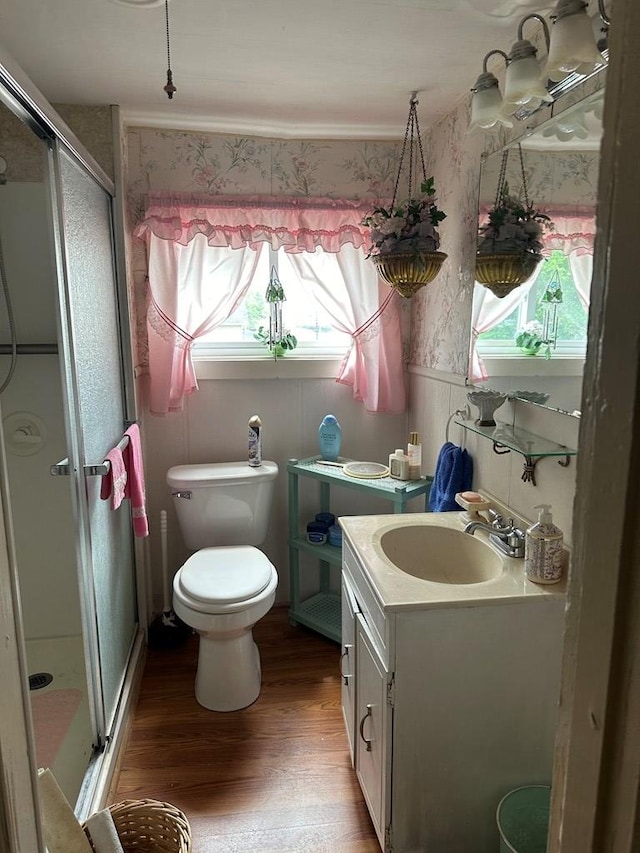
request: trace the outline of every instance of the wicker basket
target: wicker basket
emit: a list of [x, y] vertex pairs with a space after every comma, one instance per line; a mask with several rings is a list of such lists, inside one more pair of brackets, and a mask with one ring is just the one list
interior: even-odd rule
[[371, 257], [378, 269], [379, 275], [405, 298], [412, 297], [420, 288], [429, 283], [436, 277], [447, 255], [441, 252], [425, 252], [417, 255], [405, 253], [378, 255]]
[[184, 813], [169, 803], [146, 799], [148, 800], [128, 800], [114, 804], [109, 807], [120, 841], [125, 853], [191, 853], [191, 835], [189, 823]]

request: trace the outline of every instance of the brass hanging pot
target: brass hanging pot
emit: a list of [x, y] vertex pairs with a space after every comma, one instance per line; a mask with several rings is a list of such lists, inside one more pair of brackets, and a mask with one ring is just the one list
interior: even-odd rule
[[[410, 250], [383, 252], [370, 256], [377, 268], [380, 276], [403, 297], [408, 298], [413, 296], [424, 286], [434, 280], [448, 255], [442, 252], [411, 248]], [[420, 156], [423, 180], [422, 190], [433, 184], [431, 179], [427, 182], [424, 156], [417, 115], [417, 92], [412, 92], [409, 113], [389, 215], [394, 215], [399, 184], [408, 148], [408, 181], [409, 199], [407, 209], [416, 201], [413, 197], [413, 172], [414, 150], [416, 142]], [[436, 222], [430, 219], [435, 231], [436, 223], [446, 216], [433, 205], [430, 210], [430, 214], [435, 211]]]
[[437, 251], [417, 254], [403, 253], [378, 255], [371, 257], [377, 267], [379, 275], [389, 284], [396, 289], [401, 296], [407, 298], [414, 296], [423, 286], [434, 280], [447, 256], [445, 253]]
[[502, 298], [529, 279], [542, 259], [542, 255], [531, 253], [518, 254], [500, 253], [493, 254], [477, 254], [476, 259], [475, 276], [476, 280], [487, 287], [497, 298]]
[[[485, 238], [488, 242], [489, 251], [478, 250], [476, 254], [475, 275], [476, 281], [484, 285], [498, 298], [502, 298], [529, 279], [542, 259], [542, 255], [537, 252], [522, 248], [500, 251], [501, 240]], [[501, 202], [504, 206], [505, 179], [509, 149], [504, 149], [494, 205], [494, 211], [498, 208]], [[527, 211], [531, 210], [527, 189], [521, 144], [518, 144], [523, 194]]]

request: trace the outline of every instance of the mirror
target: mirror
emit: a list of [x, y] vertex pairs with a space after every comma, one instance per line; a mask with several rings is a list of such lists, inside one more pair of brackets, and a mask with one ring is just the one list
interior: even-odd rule
[[[479, 282], [475, 284], [472, 317], [472, 350], [470, 378], [473, 385], [507, 393], [511, 396], [557, 410], [578, 415], [580, 407], [595, 229], [595, 211], [602, 125], [601, 121], [604, 90], [600, 89], [509, 144], [505, 176], [509, 194], [524, 202], [527, 195], [532, 206], [549, 217], [542, 234], [544, 258], [529, 280], [500, 300]], [[504, 151], [499, 151], [484, 158], [481, 171], [479, 225], [486, 223], [488, 210], [494, 206]]]

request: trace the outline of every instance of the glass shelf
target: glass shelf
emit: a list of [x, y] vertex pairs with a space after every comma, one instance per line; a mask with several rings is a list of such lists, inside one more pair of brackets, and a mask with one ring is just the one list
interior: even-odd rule
[[557, 463], [563, 467], [568, 467], [571, 457], [577, 456], [577, 450], [536, 435], [520, 428], [515, 427], [505, 423], [498, 423], [494, 426], [480, 426], [472, 420], [455, 419], [456, 424], [488, 439], [493, 442], [493, 450], [499, 455], [514, 451], [525, 457], [524, 471], [522, 478], [524, 482], [531, 482], [535, 487], [535, 466], [541, 459], [549, 457], [561, 457]]

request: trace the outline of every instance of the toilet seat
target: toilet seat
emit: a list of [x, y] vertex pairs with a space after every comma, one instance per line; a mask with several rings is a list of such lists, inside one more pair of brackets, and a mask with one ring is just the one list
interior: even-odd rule
[[213, 606], [224, 607], [250, 600], [264, 591], [273, 579], [274, 568], [266, 556], [259, 550], [250, 546], [223, 546], [201, 549], [187, 559], [178, 574], [178, 586], [181, 593], [189, 602], [189, 606], [198, 611], [206, 612]]

